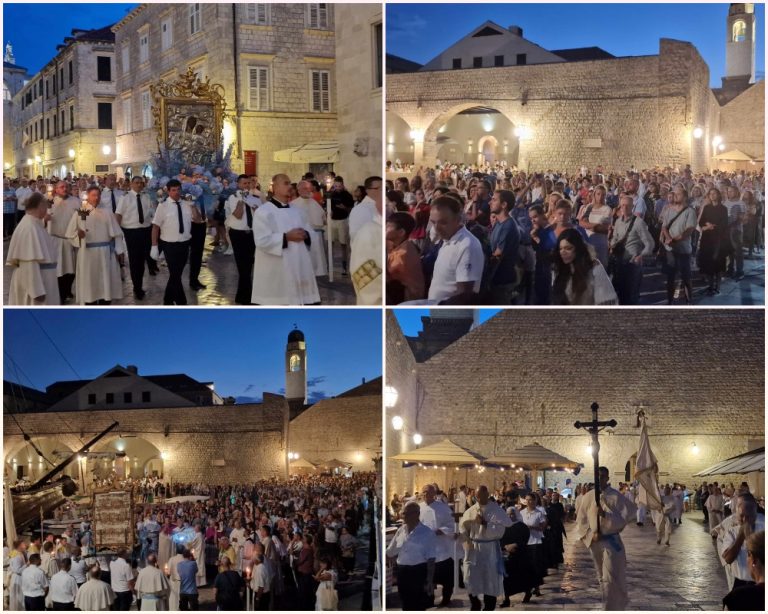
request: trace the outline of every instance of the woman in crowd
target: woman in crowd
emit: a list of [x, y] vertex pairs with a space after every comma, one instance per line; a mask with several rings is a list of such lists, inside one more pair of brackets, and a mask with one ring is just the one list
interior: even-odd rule
[[728, 230], [728, 212], [722, 201], [721, 191], [712, 187], [707, 194], [707, 198], [699, 214], [698, 223], [701, 234], [698, 252], [698, 265], [701, 273], [706, 276], [708, 283], [706, 294], [711, 295], [720, 294], [720, 283], [722, 276], [726, 269], [726, 261], [727, 249], [730, 240]]
[[578, 231], [572, 228], [566, 228], [558, 237], [553, 259], [555, 272], [555, 277], [552, 290], [552, 304], [561, 305], [614, 305], [618, 303], [618, 298], [607, 274], [601, 263], [593, 258], [588, 247]]
[[581, 208], [578, 215], [579, 225], [587, 231], [588, 241], [595, 251], [597, 258], [605, 268], [608, 263], [608, 233], [610, 229], [613, 215], [613, 210], [605, 203], [606, 191], [603, 186], [598, 186], [591, 192], [592, 202]]
[[660, 251], [662, 258], [663, 267], [667, 277], [666, 288], [668, 305], [673, 304], [674, 300], [676, 279], [679, 274], [683, 298], [686, 304], [692, 304], [692, 288], [691, 259], [692, 251], [691, 236], [696, 227], [697, 221], [693, 208], [689, 207], [687, 191], [682, 184], [677, 184], [670, 194], [670, 200], [668, 205], [661, 214]]
[[747, 565], [754, 584], [749, 584], [737, 586], [723, 598], [723, 609], [731, 611], [765, 611], [765, 570], [764, 543], [765, 531], [761, 531], [750, 534], [746, 540], [747, 558]]

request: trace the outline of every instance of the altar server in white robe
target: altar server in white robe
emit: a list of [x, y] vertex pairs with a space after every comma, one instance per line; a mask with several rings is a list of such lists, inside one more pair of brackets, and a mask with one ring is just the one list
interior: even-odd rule
[[123, 262], [125, 248], [121, 230], [114, 215], [110, 210], [98, 208], [100, 192], [98, 187], [92, 186], [87, 189], [87, 201], [83, 208], [90, 212], [84, 221], [79, 214], [73, 216], [67, 229], [66, 236], [70, 238], [72, 245], [78, 246], [76, 281], [76, 297], [79, 304], [108, 304], [113, 300], [123, 298], [123, 291], [118, 261]]
[[198, 587], [207, 585], [205, 561], [205, 544], [204, 535], [200, 524], [194, 524], [195, 536], [189, 544], [189, 549], [193, 552], [198, 568], [198, 572], [196, 578], [196, 583]]
[[135, 588], [138, 600], [141, 600], [141, 611], [168, 611], [168, 606], [167, 601], [170, 591], [170, 587], [164, 572], [157, 567], [157, 555], [153, 553], [147, 556], [147, 564], [139, 573], [136, 581]]
[[363, 226], [377, 217], [381, 217], [381, 209], [377, 201], [381, 201], [381, 192], [382, 178], [375, 176], [366, 178], [364, 185], [366, 191], [366, 195], [359, 203], [355, 205], [350, 213], [348, 218], [350, 238], [353, 244], [358, 232]]
[[[180, 594], [180, 577], [178, 574], [178, 563], [185, 559], [182, 553], [177, 551], [170, 559], [168, 562], [168, 567], [170, 591], [169, 596], [169, 611], [175, 611], [179, 610]], [[177, 547], [174, 541], [174, 548]]]
[[292, 305], [319, 304], [320, 298], [310, 255], [312, 230], [304, 221], [300, 212], [288, 205], [292, 187], [288, 175], [278, 174], [272, 180], [273, 197], [256, 210], [253, 219], [253, 231], [255, 246], [252, 303], [262, 305]]
[[[626, 575], [626, 555], [620, 533], [635, 518], [636, 506], [619, 492], [609, 485], [609, 470], [601, 466], [599, 470], [600, 484], [600, 503], [599, 510], [593, 491], [583, 495], [581, 504], [577, 512], [577, 536], [590, 551], [601, 586], [604, 610], [609, 611], [624, 610], [629, 603]], [[598, 533], [598, 513], [600, 517]]]
[[42, 194], [34, 193], [26, 200], [26, 213], [21, 219], [14, 232], [9, 243], [6, 264], [13, 268], [10, 284], [8, 305], [60, 305], [60, 300], [56, 272], [56, 249], [52, 239], [45, 229], [45, 220], [47, 213], [47, 204]]
[[76, 249], [65, 235], [71, 219], [76, 215], [81, 203], [78, 198], [70, 194], [69, 184], [60, 180], [56, 185], [54, 192], [53, 205], [49, 212], [50, 218], [47, 227], [56, 247], [57, 259], [57, 273], [60, 299], [62, 305], [67, 299], [72, 298], [72, 286], [75, 278], [76, 266]]
[[473, 610], [481, 609], [479, 595], [483, 594], [484, 610], [494, 610], [498, 595], [503, 594], [504, 564], [499, 540], [503, 537], [505, 528], [512, 525], [512, 521], [502, 508], [490, 498], [487, 486], [481, 485], [477, 492], [477, 502], [465, 511], [460, 522], [460, 534], [465, 550], [463, 566], [464, 580]]
[[311, 197], [312, 187], [308, 180], [301, 180], [297, 186], [299, 196], [290, 203], [291, 207], [301, 211], [306, 225], [312, 228], [313, 232], [310, 248], [310, 253], [314, 270], [316, 276], [327, 275], [328, 271], [326, 259], [326, 247], [324, 239], [326, 216], [322, 207]]
[[24, 597], [22, 587], [22, 578], [21, 574], [26, 566], [26, 560], [25, 556], [26, 544], [23, 539], [17, 538], [13, 543], [13, 547], [9, 554], [8, 590], [9, 598], [9, 611], [24, 611]]
[[108, 583], [104, 582], [100, 579], [101, 571], [98, 563], [90, 568], [88, 575], [88, 579], [79, 589], [75, 601], [75, 607], [82, 611], [109, 611], [115, 600], [115, 595]]
[[[357, 229], [352, 239], [350, 261], [350, 269], [358, 305], [382, 305], [382, 274], [383, 268], [382, 245], [382, 220], [381, 177], [369, 177], [365, 182], [370, 195], [365, 197], [374, 201], [374, 214], [372, 218]], [[356, 208], [363, 205], [363, 200]]]

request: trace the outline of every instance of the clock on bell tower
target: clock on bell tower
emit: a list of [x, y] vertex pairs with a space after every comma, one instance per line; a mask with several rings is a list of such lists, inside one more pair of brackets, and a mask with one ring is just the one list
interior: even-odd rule
[[289, 401], [300, 401], [305, 405], [307, 402], [307, 380], [306, 347], [304, 333], [296, 328], [289, 333], [285, 356], [285, 372], [286, 380], [285, 384], [286, 398]]

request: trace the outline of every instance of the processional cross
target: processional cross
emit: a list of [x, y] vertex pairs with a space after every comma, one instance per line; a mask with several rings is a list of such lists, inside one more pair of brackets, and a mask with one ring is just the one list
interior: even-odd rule
[[[591, 435], [592, 441], [592, 452], [594, 467], [594, 481], [595, 485], [594, 492], [598, 511], [600, 508], [600, 493], [599, 460], [599, 444], [598, 433], [608, 427], [614, 428], [617, 424], [616, 420], [602, 421], [598, 421], [598, 414], [599, 406], [597, 402], [591, 403], [592, 419], [588, 422], [576, 421], [574, 427], [578, 429], [583, 429]], [[599, 514], [598, 512], [597, 525], [597, 531], [599, 534], [600, 528]]]

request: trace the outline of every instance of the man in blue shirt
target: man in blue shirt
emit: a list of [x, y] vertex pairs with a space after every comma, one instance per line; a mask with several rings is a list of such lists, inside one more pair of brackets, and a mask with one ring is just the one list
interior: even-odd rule
[[489, 291], [491, 304], [498, 305], [512, 305], [517, 294], [517, 287], [519, 282], [518, 269], [519, 260], [520, 230], [515, 219], [510, 216], [510, 212], [515, 206], [515, 194], [508, 190], [496, 190], [490, 202], [490, 210], [497, 218], [491, 232], [491, 257], [489, 265]]
[[189, 549], [185, 549], [183, 553], [184, 560], [180, 561], [177, 566], [177, 572], [180, 579], [179, 598], [179, 607], [180, 611], [199, 610], [199, 597], [196, 582], [196, 576], [198, 572], [198, 566], [192, 553]]

